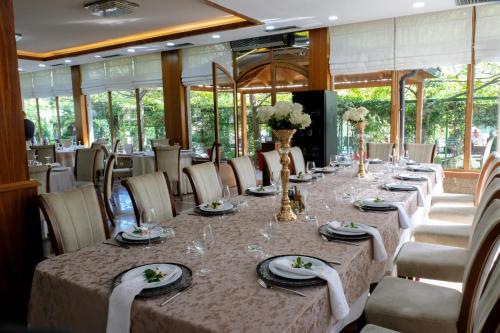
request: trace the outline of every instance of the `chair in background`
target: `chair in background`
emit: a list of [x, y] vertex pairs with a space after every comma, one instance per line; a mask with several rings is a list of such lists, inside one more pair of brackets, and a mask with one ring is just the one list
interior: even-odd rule
[[31, 150], [35, 150], [35, 155], [37, 155], [37, 161], [41, 162], [42, 163], [47, 163], [47, 156], [50, 160], [48, 161], [53, 164], [56, 160], [56, 154], [55, 145], [38, 145], [36, 146], [31, 146]]
[[104, 174], [104, 186], [103, 190], [104, 198], [104, 203], [107, 214], [110, 221], [114, 227], [115, 223], [115, 216], [113, 210], [111, 206], [113, 201], [113, 170], [116, 163], [116, 154], [112, 154], [108, 157], [107, 161]]
[[170, 145], [169, 142], [171, 141], [167, 138], [160, 138], [156, 139], [151, 139], [151, 146], [152, 148], [157, 147], [162, 147], [162, 146], [166, 147]]
[[169, 180], [167, 174], [164, 172], [155, 172], [155, 173], [131, 177], [121, 182], [127, 190], [129, 194], [133, 204], [137, 225], [140, 225], [141, 212], [145, 209], [155, 208], [157, 222], [165, 221], [176, 216], [176, 212]]
[[73, 141], [73, 139], [69, 139], [61, 138], [60, 140], [59, 138], [59, 143], [63, 146], [61, 147], [68, 148], [72, 147]]
[[41, 165], [37, 166], [31, 166], [27, 169], [29, 169], [29, 175], [30, 179], [33, 179], [38, 181], [40, 185], [38, 187], [38, 194], [47, 193], [51, 192], [50, 191], [50, 179], [51, 167], [48, 165]]
[[370, 159], [379, 159], [383, 161], [388, 161], [391, 159], [388, 157], [393, 155], [394, 151], [395, 144], [391, 143], [376, 143], [371, 142], [367, 143], [367, 158]]
[[133, 151], [134, 151], [134, 147], [133, 144], [123, 144], [122, 146], [124, 153], [128, 155], [132, 155]]
[[405, 151], [408, 151], [408, 154], [411, 160], [413, 160], [419, 163], [433, 163], [434, 161], [436, 146], [435, 144], [410, 144], [408, 143], [404, 145]]
[[189, 180], [193, 190], [196, 205], [197, 205], [216, 200], [222, 197], [222, 189], [218, 173], [214, 163], [210, 162], [189, 166], [184, 168], [183, 171], [187, 176]]
[[263, 157], [263, 185], [270, 185], [271, 175], [275, 181], [279, 181], [282, 167], [280, 161], [280, 157], [279, 153], [275, 150], [267, 152], [261, 153]]
[[171, 183], [176, 183], [177, 193], [182, 199], [181, 181], [180, 172], [180, 146], [168, 146], [164, 147], [160, 146], [154, 146], [153, 148], [155, 159], [155, 172], [166, 172], [168, 178]]
[[257, 184], [255, 169], [250, 158], [247, 156], [240, 157], [234, 158], [229, 161], [229, 165], [231, 166], [236, 177], [237, 186], [238, 190], [238, 194], [243, 194], [248, 188], [256, 186]]
[[115, 140], [112, 147], [112, 153], [117, 153], [118, 151], [118, 150], [120, 143], [120, 139], [115, 139]]
[[57, 255], [76, 251], [82, 248], [93, 246], [109, 238], [110, 235], [102, 205], [102, 199], [94, 186], [88, 185], [70, 191], [41, 194], [39, 197], [40, 206], [47, 222], [53, 251]]
[[209, 158], [211, 162], [215, 163], [217, 162], [216, 160], [217, 156], [217, 152], [219, 152], [219, 157], [221, 152], [220, 150], [221, 144], [218, 144], [214, 142], [210, 150], [210, 154]]
[[94, 143], [102, 144], [107, 145], [109, 142], [109, 140], [105, 138], [100, 138], [96, 139]]
[[291, 163], [291, 170], [294, 174], [305, 173], [306, 169], [305, 163], [302, 151], [299, 147], [295, 146], [295, 147], [290, 148]]
[[95, 149], [99, 151], [97, 157], [97, 171], [99, 172], [104, 171], [104, 166], [105, 168], [106, 161], [109, 155], [109, 150], [107, 147], [107, 143], [95, 142], [91, 144], [91, 149]]
[[97, 178], [97, 155], [100, 150], [96, 149], [90, 149], [86, 148], [84, 149], [79, 149], [76, 151], [74, 172], [76, 181], [76, 186], [79, 187], [87, 184], [88, 183], [96, 184]]

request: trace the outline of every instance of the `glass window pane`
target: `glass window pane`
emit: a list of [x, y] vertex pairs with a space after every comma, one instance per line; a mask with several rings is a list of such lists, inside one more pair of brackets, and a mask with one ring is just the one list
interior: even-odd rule
[[74, 108], [73, 97], [65, 96], [59, 96], [59, 109], [61, 126], [61, 130], [62, 138], [72, 138], [76, 135], [75, 124], [75, 117]]
[[200, 91], [191, 89], [190, 94], [191, 120], [192, 147], [197, 154], [207, 157], [210, 149], [215, 140], [214, 122], [213, 91]]
[[49, 98], [39, 98], [40, 118], [42, 130], [42, 138], [48, 142], [53, 142], [59, 137], [58, 130], [58, 126], [56, 105], [54, 96]]
[[88, 103], [89, 111], [92, 117], [92, 129], [93, 137], [91, 134], [91, 141], [94, 141], [98, 139], [103, 138], [111, 141], [111, 135], [109, 121], [108, 101], [108, 97], [107, 92], [99, 93], [88, 96]]
[[35, 142], [38, 142], [39, 138], [39, 132], [38, 119], [36, 105], [36, 100], [37, 99], [34, 98], [30, 99], [25, 99], [24, 102], [24, 111], [26, 114], [26, 118], [32, 121], [35, 125], [35, 133], [34, 138]]
[[143, 133], [144, 141], [143, 146], [145, 150], [151, 149], [151, 139], [162, 138], [166, 137], [165, 136], [164, 105], [163, 92], [163, 88], [141, 90], [139, 95], [141, 103], [143, 115]]
[[261, 150], [261, 143], [267, 141], [272, 141], [272, 132], [270, 127], [265, 124], [261, 124], [257, 117], [257, 110], [261, 107], [271, 105], [271, 93], [257, 93], [255, 94], [247, 94], [247, 130], [248, 150], [249, 156], [255, 159], [257, 152]]
[[483, 157], [489, 153], [498, 150], [496, 137], [498, 134], [498, 118], [499, 96], [500, 88], [498, 81], [500, 78], [500, 63], [483, 63], [475, 65], [475, 82], [474, 105], [472, 122], [471, 145], [471, 161], [470, 165], [472, 169], [480, 169], [483, 163]]
[[120, 139], [122, 144], [134, 144], [134, 150], [138, 150], [139, 148], [138, 129], [135, 90], [130, 91], [112, 91], [112, 105], [113, 121], [115, 136], [116, 139]]

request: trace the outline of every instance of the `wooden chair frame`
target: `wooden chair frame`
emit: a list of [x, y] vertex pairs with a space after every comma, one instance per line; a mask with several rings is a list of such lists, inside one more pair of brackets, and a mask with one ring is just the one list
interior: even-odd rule
[[[109, 219], [113, 226], [115, 226], [115, 217], [110, 201], [112, 198], [113, 178], [112, 171], [110, 172], [109, 168], [113, 169], [116, 162], [116, 156], [114, 153], [109, 156], [105, 167], [104, 180], [104, 186], [103, 190], [104, 200], [105, 209]], [[108, 193], [108, 188], [107, 184], [110, 180], [111, 184], [111, 193]]]
[[[93, 162], [92, 181], [95, 185], [96, 184], [97, 176], [97, 155], [99, 150], [97, 149], [92, 149], [94, 152]], [[77, 149], [76, 152], [75, 156], [75, 160], [74, 175], [76, 180], [78, 181], [77, 175], [78, 157], [80, 149]]]
[[[131, 199], [133, 206], [137, 225], [140, 226], [141, 214], [141, 213], [137, 204], [134, 193], [128, 181], [128, 179], [125, 179], [121, 181], [122, 185], [125, 187]], [[170, 199], [173, 218], [177, 215], [175, 207], [174, 199], [172, 193], [170, 185], [170, 182], [166, 173], [167, 172], [161, 172], [164, 176], [166, 184]]]
[[[178, 175], [177, 188], [178, 194], [180, 197], [182, 201], [183, 199], [183, 197], [181, 187], [181, 177], [180, 158], [180, 152], [181, 150], [179, 146], [178, 155]], [[159, 172], [158, 162], [157, 153], [157, 148], [159, 147], [153, 147], [155, 163], [155, 171], [158, 172]], [[171, 146], [174, 147], [176, 146]]]

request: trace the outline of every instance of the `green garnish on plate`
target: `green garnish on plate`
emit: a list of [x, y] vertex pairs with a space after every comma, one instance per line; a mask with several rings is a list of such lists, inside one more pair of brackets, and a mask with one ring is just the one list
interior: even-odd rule
[[292, 268], [299, 268], [312, 269], [312, 264], [311, 262], [307, 262], [303, 261], [301, 257], [299, 255], [294, 262], [292, 264]]
[[214, 201], [210, 203], [205, 205], [204, 207], [206, 208], [210, 208], [215, 209], [219, 208], [222, 204], [220, 201]]
[[383, 202], [385, 200], [383, 199], [382, 199], [378, 197], [377, 196], [374, 200], [375, 203]]
[[154, 269], [147, 269], [144, 271], [144, 275], [148, 283], [159, 282], [161, 281], [161, 277], [162, 279], [166, 274], [158, 269], [152, 270]]
[[303, 179], [304, 177], [304, 176], [303, 172], [299, 172], [297, 175], [297, 179]]
[[264, 186], [263, 185], [259, 185], [256, 190], [258, 192], [264, 192], [265, 190]]
[[144, 230], [140, 227], [134, 227], [134, 230], [132, 232], [133, 234], [137, 234], [140, 235], [144, 233]]
[[354, 222], [349, 222], [351, 223], [344, 224], [344, 227], [351, 228], [358, 228], [358, 224], [357, 226]]

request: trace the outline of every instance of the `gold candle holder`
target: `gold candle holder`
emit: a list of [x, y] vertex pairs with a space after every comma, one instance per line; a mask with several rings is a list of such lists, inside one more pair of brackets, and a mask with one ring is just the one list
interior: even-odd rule
[[288, 166], [290, 162], [289, 153], [290, 143], [292, 137], [296, 131], [295, 129], [287, 130], [289, 129], [281, 129], [279, 130], [273, 130], [274, 136], [279, 140], [280, 144], [280, 162], [282, 166], [281, 174], [282, 190], [283, 191], [280, 210], [277, 215], [277, 220], [280, 222], [288, 222], [295, 221], [297, 218], [296, 214], [292, 211], [288, 194], [288, 180], [290, 173]]
[[360, 121], [355, 124], [358, 134], [358, 148], [359, 162], [357, 176], [360, 177], [365, 178], [367, 175], [366, 169], [364, 163], [364, 137], [365, 123], [364, 121]]

